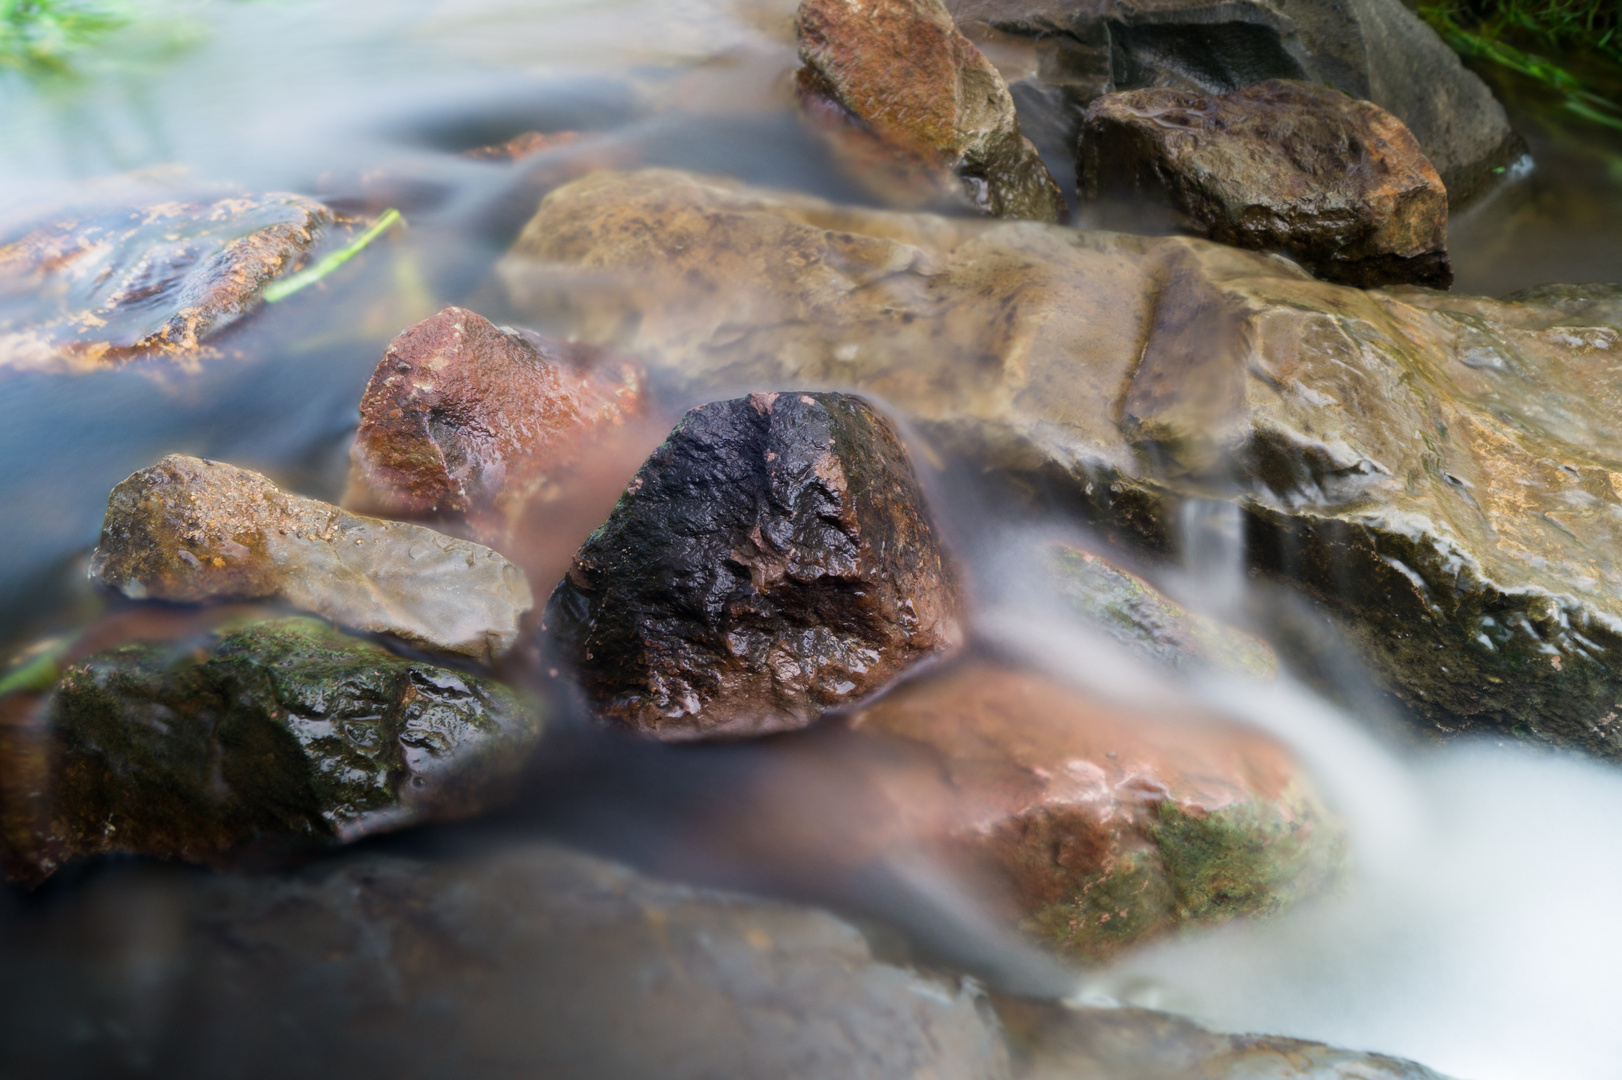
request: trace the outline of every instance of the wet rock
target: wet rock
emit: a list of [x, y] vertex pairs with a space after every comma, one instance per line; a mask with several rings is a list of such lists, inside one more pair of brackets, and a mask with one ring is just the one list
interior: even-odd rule
[[45, 712], [51, 767], [46, 828], [6, 853], [6, 867], [23, 880], [39, 881], [72, 857], [119, 852], [214, 863], [244, 845], [346, 842], [424, 821], [470, 816], [511, 795], [524, 760], [541, 735], [538, 714], [495, 682], [398, 656], [309, 618], [286, 618], [224, 628], [202, 642], [130, 643], [95, 654], [66, 669]]
[[1446, 1080], [1420, 1064], [1380, 1054], [1348, 1051], [1300, 1039], [1215, 1033], [1183, 1018], [1143, 1009], [1072, 1009], [1025, 1001], [999, 1000], [998, 1011], [1004, 1021], [1017, 1080], [1353, 1080]]
[[531, 502], [546, 500], [559, 472], [575, 465], [599, 431], [640, 414], [643, 376], [635, 364], [591, 347], [497, 326], [472, 311], [452, 306], [401, 333], [389, 346], [360, 403], [361, 421], [351, 453], [353, 471], [345, 503], [360, 509], [405, 516], [433, 515], [466, 519], [480, 538], [495, 541], [507, 536]]
[[974, 984], [877, 963], [856, 929], [824, 913], [654, 881], [598, 859], [531, 842], [431, 859], [395, 854], [350, 854], [278, 879], [126, 872], [103, 877], [7, 936], [9, 978], [1, 990], [0, 1051], [20, 1072], [121, 1075], [132, 1066], [166, 1077], [270, 1076], [439, 1078], [458, 1075], [492, 1078], [814, 1080], [1007, 1080], [1008, 1064], [996, 1017]]
[[1241, 247], [1284, 252], [1326, 280], [1361, 286], [1408, 283], [1446, 288], [1453, 279], [1445, 248], [1448, 198], [1442, 182], [1407, 129], [1387, 111], [1330, 89], [1299, 82], [1272, 80], [1221, 96], [1158, 88], [1112, 93], [1095, 100], [1086, 111], [1078, 153], [1078, 190], [1088, 199], [1142, 192], [1168, 200], [1193, 230], [1214, 240]]
[[1022, 136], [1009, 90], [999, 73], [971, 42], [958, 33], [940, 0], [877, 0], [864, 6], [841, 0], [802, 0], [795, 20], [803, 66], [796, 77], [806, 113], [884, 172], [883, 156], [892, 157], [888, 169], [914, 169], [924, 176], [954, 174], [967, 201], [988, 215], [1055, 222], [1068, 218], [1064, 199], [1032, 144]]
[[285, 494], [262, 475], [221, 463], [171, 454], [152, 467], [134, 474], [113, 489], [90, 573], [95, 580], [132, 598], [181, 601], [277, 599], [358, 630], [390, 634], [425, 648], [491, 662], [514, 644], [520, 618], [533, 604], [523, 572], [490, 549], [419, 526], [359, 516], [319, 501]]
[[1277, 656], [1265, 640], [1186, 609], [1140, 577], [1099, 556], [1069, 545], [1055, 542], [1046, 551], [1050, 579], [1067, 607], [1131, 652], [1164, 667], [1186, 672], [1217, 668], [1260, 679], [1274, 678], [1279, 670]]
[[476, 160], [505, 163], [519, 162], [538, 153], [571, 145], [579, 141], [582, 133], [575, 131], [563, 131], [548, 133], [536, 131], [527, 131], [501, 143], [476, 147], [465, 152], [465, 156]]
[[956, 573], [936, 540], [909, 460], [890, 423], [861, 399], [841, 394], [759, 393], [691, 409], [634, 478], [607, 523], [589, 538], [548, 603], [544, 624], [600, 715], [662, 740], [754, 735], [806, 726], [824, 710], [851, 704], [885, 685], [909, 665], [957, 645], [961, 601]]
[[1404, 123], [1441, 176], [1455, 207], [1492, 181], [1493, 171], [1521, 155], [1524, 145], [1512, 131], [1502, 107], [1479, 78], [1465, 69], [1451, 49], [1399, 0], [1131, 0], [947, 0], [961, 30], [977, 40], [989, 31], [1026, 39], [1041, 53], [1039, 83], [1067, 97], [1075, 124], [1087, 102], [1102, 93], [1155, 86], [1220, 95], [1273, 79], [1290, 79], [1325, 85], [1382, 107]]
[[325, 206], [296, 194], [226, 196], [211, 202], [184, 199], [77, 213], [0, 237], [0, 367], [85, 369], [153, 352], [195, 362], [210, 338], [256, 308], [265, 285], [297, 267], [333, 220]]
[[911, 422], [927, 445], [1061, 498], [1117, 541], [1175, 556], [1186, 506], [1232, 507], [1235, 565], [1291, 582], [1341, 623], [1387, 689], [1425, 731], [1510, 734], [1622, 760], [1622, 481], [1621, 332], [1604, 288], [1563, 300], [1498, 301], [1413, 289], [1363, 291], [1321, 282], [1272, 257], [1187, 238], [1152, 238], [859, 210], [664, 171], [588, 177], [549, 196], [499, 271], [516, 306], [564, 322], [587, 340], [616, 342], [697, 395], [762, 385], [824, 386], [875, 395]]
[[1033, 673], [975, 662], [910, 682], [851, 717], [852, 728], [921, 744], [937, 756], [954, 797], [936, 831], [949, 848], [978, 863], [990, 863], [1005, 875], [1027, 928], [1077, 960], [1096, 961], [1182, 926], [1270, 913], [1327, 887], [1342, 861], [1342, 836], [1288, 752], [1268, 738], [1205, 716], [1176, 721], [1100, 701]]

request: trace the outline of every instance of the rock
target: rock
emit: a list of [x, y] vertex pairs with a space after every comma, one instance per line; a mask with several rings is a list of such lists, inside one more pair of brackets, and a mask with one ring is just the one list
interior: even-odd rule
[[1107, 94], [1088, 107], [1078, 149], [1078, 189], [1086, 199], [1142, 191], [1168, 200], [1197, 234], [1240, 247], [1284, 252], [1326, 280], [1361, 286], [1408, 283], [1447, 288], [1453, 279], [1445, 248], [1448, 198], [1442, 182], [1407, 129], [1387, 111], [1330, 89], [1299, 82], [1272, 80], [1221, 96], [1155, 88]]
[[1000, 75], [973, 44], [957, 32], [941, 0], [874, 0], [864, 5], [845, 0], [802, 0], [795, 20], [803, 65], [796, 78], [806, 113], [862, 154], [865, 144], [877, 143], [867, 156], [893, 155], [896, 168], [913, 168], [926, 175], [955, 174], [964, 197], [988, 215], [1058, 222], [1069, 217], [1064, 199], [1032, 144], [1022, 136], [1009, 90]]
[[890, 423], [861, 399], [839, 394], [760, 393], [691, 409], [637, 474], [606, 524], [589, 538], [548, 603], [544, 623], [599, 715], [664, 740], [754, 735], [806, 726], [824, 710], [851, 704], [879, 689], [908, 666], [959, 643], [961, 598], [956, 573], [936, 540], [909, 460]]
[[1384, 686], [1425, 731], [1510, 734], [1622, 760], [1622, 480], [1621, 332], [1604, 288], [1510, 303], [1414, 289], [1368, 292], [1316, 281], [1281, 260], [1189, 238], [1152, 238], [831, 207], [816, 199], [773, 195], [671, 172], [587, 177], [548, 197], [499, 271], [514, 305], [556, 319], [590, 341], [614, 341], [696, 396], [756, 385], [844, 388], [885, 400], [931, 447], [1055, 495], [1121, 543], [1175, 555], [1183, 509], [1208, 503], [1236, 507], [1235, 565], [1292, 583], [1341, 622]]
[[1260, 679], [1273, 679], [1278, 673], [1278, 658], [1266, 641], [1184, 608], [1143, 579], [1097, 555], [1063, 543], [1054, 543], [1046, 550], [1050, 579], [1067, 607], [1129, 651], [1162, 666], [1186, 673], [1217, 668]]
[[40, 881], [71, 857], [119, 852], [211, 863], [250, 843], [347, 842], [425, 821], [470, 817], [509, 796], [542, 728], [537, 714], [493, 681], [399, 657], [309, 618], [286, 618], [224, 628], [206, 643], [131, 643], [95, 654], [65, 670], [46, 713], [51, 766], [48, 827], [23, 850], [9, 850], [5, 864], [25, 880]]
[[947, 4], [962, 30], [976, 40], [989, 31], [1026, 38], [1041, 52], [1041, 82], [1065, 94], [1078, 121], [1080, 108], [1099, 93], [1157, 86], [1220, 95], [1272, 79], [1290, 79], [1329, 86], [1382, 107], [1405, 124], [1440, 175], [1455, 207], [1491, 182], [1494, 170], [1515, 160], [1525, 149], [1487, 85], [1464, 68], [1452, 50], [1399, 0], [1093, 0], [948, 0]]
[[523, 572], [490, 549], [419, 526], [359, 516], [319, 501], [284, 494], [262, 475], [221, 463], [171, 454], [155, 465], [132, 475], [113, 489], [91, 569], [91, 578], [132, 598], [178, 601], [277, 599], [358, 630], [390, 634], [425, 648], [492, 662], [515, 643], [520, 618], [533, 604]]
[[992, 864], [1006, 877], [1027, 928], [1074, 959], [1095, 962], [1183, 926], [1270, 913], [1328, 886], [1343, 859], [1342, 834], [1287, 751], [1267, 738], [1208, 717], [1194, 716], [1180, 722], [1099, 701], [1035, 674], [976, 661], [916, 679], [851, 716], [853, 729], [900, 738], [926, 747], [937, 756], [953, 795], [951, 811], [935, 829], [948, 848], [975, 862]]
[[405, 1080], [466, 1076], [584, 1080], [893, 1080], [1008, 1080], [1008, 1061], [995, 1014], [972, 983], [877, 963], [855, 928], [822, 912], [653, 881], [600, 860], [535, 842], [509, 842], [434, 860], [398, 854], [351, 853], [279, 878], [110, 873], [6, 933], [9, 978], [0, 990], [0, 1052], [22, 1074], [122, 1075], [133, 1062], [162, 1077], [295, 1076], [317, 1078], [385, 1075]]
[[179, 198], [154, 204], [87, 211], [0, 237], [0, 367], [89, 369], [153, 352], [195, 363], [210, 338], [256, 308], [265, 285], [297, 266], [333, 221], [325, 206], [296, 194], [224, 196], [211, 202]]
[[536, 131], [527, 131], [501, 143], [476, 147], [465, 152], [465, 156], [476, 160], [503, 163], [519, 162], [538, 153], [576, 144], [582, 136], [578, 131], [562, 131], [547, 133]]
[[472, 311], [452, 306], [396, 336], [372, 377], [360, 403], [361, 421], [351, 452], [352, 471], [345, 503], [360, 509], [405, 516], [434, 515], [466, 519], [480, 538], [495, 541], [509, 535], [529, 504], [546, 499], [559, 471], [577, 464], [594, 433], [640, 414], [643, 378], [637, 365], [588, 346], [496, 326]]
[[1354, 1080], [1447, 1080], [1419, 1064], [1379, 1054], [1347, 1051], [1300, 1039], [1214, 1033], [1180, 1017], [1143, 1009], [1067, 1008], [1026, 1001], [998, 1000], [998, 1010], [1005, 1024], [1017, 1080]]

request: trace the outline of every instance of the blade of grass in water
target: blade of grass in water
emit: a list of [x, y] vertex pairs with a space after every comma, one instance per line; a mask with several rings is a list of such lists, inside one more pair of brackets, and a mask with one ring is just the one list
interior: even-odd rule
[[403, 217], [396, 209], [390, 208], [385, 211], [373, 225], [343, 248], [327, 255], [312, 266], [281, 280], [273, 282], [264, 289], [263, 297], [266, 303], [275, 303], [325, 278], [364, 249], [396, 223], [403, 222]]

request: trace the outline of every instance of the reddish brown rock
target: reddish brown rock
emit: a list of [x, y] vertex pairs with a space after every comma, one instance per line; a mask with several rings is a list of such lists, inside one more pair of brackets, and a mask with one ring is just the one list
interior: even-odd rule
[[[910, 683], [851, 717], [853, 729], [907, 740], [936, 756], [952, 794], [949, 800], [929, 786], [896, 802], [919, 807], [916, 831], [975, 864], [991, 865], [1006, 879], [1027, 927], [1078, 960], [1101, 960], [1130, 945], [1188, 924], [1268, 913], [1326, 886], [1341, 857], [1341, 836], [1288, 751], [1268, 738], [1211, 717], [1194, 715], [1180, 721], [1103, 702], [1039, 675], [975, 661]], [[918, 786], [915, 774], [897, 774], [908, 787]]]
[[1142, 191], [1168, 199], [1192, 228], [1211, 239], [1245, 248], [1283, 251], [1326, 280], [1362, 286], [1402, 283], [1447, 287], [1453, 279], [1445, 248], [1449, 196], [1436, 171], [1404, 124], [1382, 108], [1325, 87], [1288, 80], [1272, 80], [1219, 96], [1158, 87], [1108, 94], [1092, 102], [1084, 120], [1078, 153], [1078, 189], [1085, 200]]
[[575, 144], [580, 138], [580, 133], [575, 131], [544, 133], [537, 131], [528, 131], [501, 143], [477, 147], [467, 151], [465, 156], [476, 160], [507, 163], [520, 161], [541, 152]]
[[208, 202], [181, 199], [142, 206], [125, 206], [72, 215], [0, 240], [0, 366], [85, 368], [159, 352], [183, 359], [195, 358], [207, 339], [258, 306], [264, 286], [301, 263], [333, 216], [321, 203], [294, 194], [234, 195]]
[[480, 537], [496, 539], [506, 536], [529, 503], [543, 497], [559, 471], [575, 464], [593, 436], [641, 414], [644, 377], [638, 365], [603, 350], [497, 326], [474, 312], [453, 306], [401, 333], [391, 344], [368, 385], [360, 405], [361, 422], [353, 447], [348, 505], [392, 515], [465, 518]]
[[[796, 22], [803, 65], [798, 74], [799, 93], [807, 114], [837, 136], [839, 143], [877, 169], [880, 181], [888, 174], [913, 172], [924, 178], [954, 175], [962, 192], [975, 207], [990, 215], [1056, 222], [1069, 215], [1062, 196], [1032, 144], [1020, 132], [1010, 91], [995, 68], [957, 28], [940, 0], [802, 0]], [[888, 165], [877, 164], [880, 153], [892, 158]]]
[[958, 645], [963, 601], [956, 572], [936, 538], [910, 461], [891, 424], [859, 397], [828, 393], [772, 393], [707, 404], [691, 410], [637, 473], [607, 522], [588, 539], [547, 604], [544, 627], [599, 716], [663, 740], [748, 736], [804, 727], [826, 710], [851, 705], [883, 687], [910, 665]]

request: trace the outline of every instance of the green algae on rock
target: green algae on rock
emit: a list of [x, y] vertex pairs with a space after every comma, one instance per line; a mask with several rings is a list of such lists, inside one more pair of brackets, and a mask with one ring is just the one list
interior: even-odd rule
[[1511, 734], [1622, 758], [1622, 332], [1605, 289], [1503, 302], [1408, 288], [1364, 291], [1314, 280], [1287, 261], [1188, 238], [1153, 238], [855, 209], [671, 171], [589, 176], [548, 195], [499, 271], [518, 307], [567, 321], [585, 340], [617, 343], [695, 394], [765, 384], [851, 389], [883, 399], [936, 449], [1059, 493], [1108, 533], [1154, 552], [1176, 553], [1180, 508], [1195, 500], [1236, 504], [1250, 568], [1292, 582], [1342, 622], [1383, 683], [1427, 731]]
[[1344, 858], [1343, 835], [1293, 758], [1272, 739], [1208, 716], [1168, 717], [1099, 701], [1035, 673], [972, 662], [911, 681], [851, 717], [854, 730], [899, 739], [923, 749], [945, 778], [945, 794], [918, 776], [903, 781], [925, 822], [923, 831], [953, 856], [993, 867], [1008, 883], [1024, 927], [1072, 958], [1093, 963], [1182, 927], [1266, 915], [1323, 890], [1335, 879]]
[[29, 838], [30, 849], [7, 851], [7, 871], [25, 880], [40, 881], [70, 857], [119, 852], [214, 863], [248, 843], [342, 843], [422, 822], [472, 816], [509, 796], [542, 728], [536, 709], [493, 681], [397, 656], [313, 619], [293, 617], [221, 629], [210, 643], [131, 643], [94, 654], [66, 669], [45, 714], [52, 766], [44, 798], [49, 808], [44, 833]]
[[1179, 671], [1219, 668], [1262, 680], [1277, 676], [1278, 658], [1269, 645], [1261, 639], [1182, 607], [1148, 582], [1097, 555], [1063, 543], [1055, 543], [1046, 548], [1048, 575], [1067, 607], [1133, 653]]
[[426, 649], [465, 656], [488, 663], [505, 653], [517, 638], [519, 620], [534, 602], [522, 571], [491, 549], [420, 526], [357, 515], [319, 501], [285, 494], [262, 475], [222, 463], [171, 454], [153, 466], [133, 474], [114, 488], [91, 567], [91, 578], [132, 598], [186, 601], [279, 599], [357, 630], [391, 634]]

